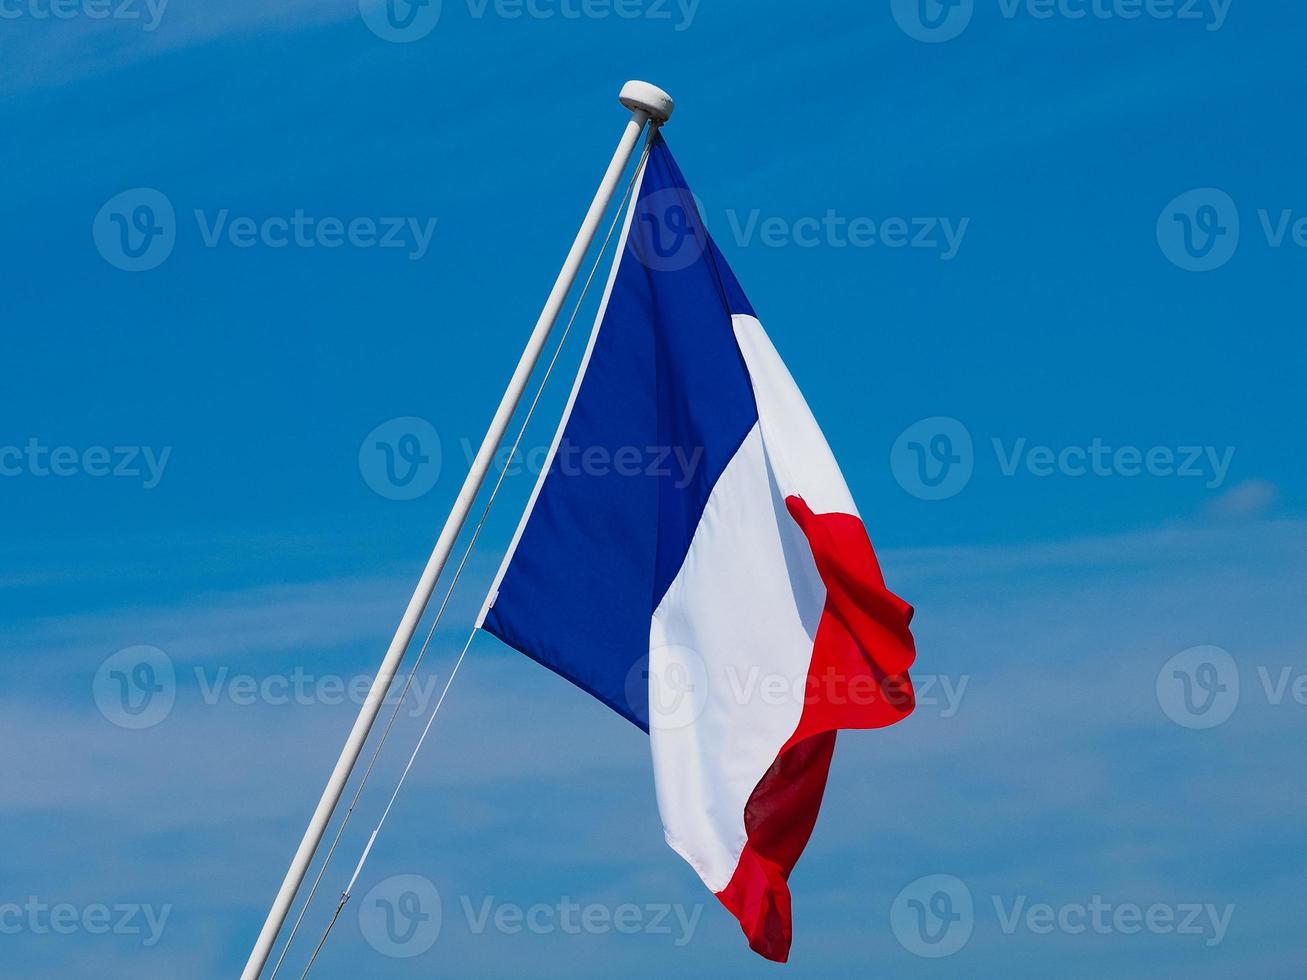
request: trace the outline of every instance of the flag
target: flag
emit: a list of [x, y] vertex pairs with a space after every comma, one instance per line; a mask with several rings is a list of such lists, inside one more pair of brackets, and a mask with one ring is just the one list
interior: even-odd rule
[[529, 505], [481, 614], [480, 626], [592, 695], [650, 735], [656, 793], [667, 840], [740, 923], [752, 948], [770, 960], [786, 960], [792, 939], [789, 877], [815, 826], [838, 730], [883, 728], [909, 714], [914, 702], [907, 672], [914, 658], [910, 605], [887, 590], [861, 518], [824, 436], [704, 223], [695, 200], [660, 134], [655, 136], [626, 216], [615, 261], [578, 377]]

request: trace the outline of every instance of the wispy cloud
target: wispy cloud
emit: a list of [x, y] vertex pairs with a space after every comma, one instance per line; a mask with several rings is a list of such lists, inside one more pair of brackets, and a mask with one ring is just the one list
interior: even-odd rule
[[[3, 23], [6, 38], [4, 75], [0, 76], [0, 91], [11, 93], [27, 88], [56, 86], [144, 61], [167, 53], [229, 37], [246, 36], [254, 32], [273, 35], [336, 22], [358, 15], [357, 3], [350, 0], [287, 0], [273, 5], [252, 0], [229, 0], [223, 3], [197, 3], [190, 0], [114, 0], [108, 17], [88, 16], [82, 5], [73, 5], [70, 16], [51, 17], [48, 4], [15, 4]], [[44, 10], [44, 17], [32, 14]]]
[[[847, 959], [854, 940], [904, 972], [921, 965], [892, 943], [884, 911], [897, 888], [919, 875], [945, 870], [967, 879], [979, 894], [1026, 894], [1049, 901], [1106, 894], [1136, 901], [1197, 898], [1236, 902], [1239, 928], [1226, 943], [1252, 952], [1255, 934], [1290, 925], [1283, 851], [1307, 797], [1289, 778], [1300, 750], [1292, 707], [1269, 704], [1255, 668], [1301, 663], [1303, 554], [1307, 524], [1285, 521], [1167, 530], [1025, 547], [886, 554], [890, 580], [918, 603], [919, 672], [969, 677], [956, 715], [923, 709], [896, 729], [842, 737], [821, 826], [795, 878], [801, 926], [795, 970], [801, 976]], [[0, 805], [16, 846], [3, 858], [9, 887], [91, 901], [147, 892], [173, 902], [179, 911], [164, 943], [102, 971], [102, 976], [227, 976], [273, 887], [355, 709], [352, 705], [207, 704], [193, 686], [183, 689], [167, 721], [142, 733], [117, 729], [98, 714], [89, 696], [71, 700], [57, 693], [89, 685], [90, 652], [127, 636], [160, 638], [185, 666], [238, 664], [258, 675], [313, 661], [307, 652], [334, 642], [342, 666], [367, 669], [386, 630], [399, 582], [344, 581], [203, 597], [180, 607], [38, 622], [21, 634], [22, 648], [59, 651], [37, 672], [52, 694], [9, 695], [2, 707], [6, 794]], [[710, 899], [660, 841], [644, 736], [559, 679], [482, 637], [380, 846], [372, 874], [415, 872], [431, 876], [448, 895], [604, 895], [696, 902]], [[1153, 690], [1159, 668], [1175, 652], [1197, 643], [1224, 643], [1245, 669], [1245, 702], [1216, 733], [1184, 730], [1161, 713]], [[559, 937], [474, 936], [455, 923], [439, 946], [441, 961], [503, 976], [534, 958], [575, 955]], [[741, 960], [733, 928], [710, 907], [694, 962], [729, 970]], [[12, 946], [16, 960], [73, 972], [88, 953], [83, 942], [48, 943], [28, 935]], [[954, 965], [983, 973], [1010, 959], [1016, 943], [990, 923]], [[632, 975], [657, 975], [677, 959], [673, 948], [644, 950], [592, 937], [610, 963], [629, 958]], [[334, 967], [376, 974], [375, 954], [347, 927], [329, 954]], [[390, 786], [422, 719], [404, 718], [375, 785]], [[1154, 943], [1149, 954], [1198, 975], [1211, 971], [1202, 949]], [[371, 796], [346, 841], [341, 874], [356, 855], [378, 801]], [[1122, 936], [1075, 954], [1098, 966], [1122, 952]], [[841, 952], [824, 951], [806, 922], [820, 910]], [[86, 829], [84, 845], [48, 837], [42, 825], [56, 817], [61, 827]], [[1019, 947], [1031, 968], [1060, 953], [1055, 945]], [[429, 663], [436, 675], [449, 667], [452, 647], [442, 640]]]
[[1279, 500], [1279, 489], [1271, 482], [1258, 479], [1250, 479], [1235, 485], [1211, 503], [1208, 508], [1208, 514], [1219, 519], [1242, 519], [1260, 517], [1273, 510]]

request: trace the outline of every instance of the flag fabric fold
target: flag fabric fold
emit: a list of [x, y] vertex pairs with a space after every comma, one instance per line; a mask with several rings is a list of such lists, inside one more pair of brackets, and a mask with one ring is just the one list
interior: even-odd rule
[[660, 134], [641, 174], [589, 346], [547, 461], [481, 617], [482, 627], [592, 695], [650, 734], [657, 798], [667, 840], [739, 921], [753, 949], [771, 960], [786, 960], [792, 937], [789, 877], [815, 826], [839, 729], [883, 728], [909, 714], [914, 704], [908, 670], [914, 658], [910, 605], [888, 591], [859, 513], [822, 432], [701, 219], [696, 202]]

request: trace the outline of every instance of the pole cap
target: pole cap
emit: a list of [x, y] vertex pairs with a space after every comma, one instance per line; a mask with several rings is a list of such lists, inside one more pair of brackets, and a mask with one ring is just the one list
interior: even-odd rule
[[656, 124], [662, 124], [669, 120], [675, 108], [674, 100], [667, 92], [647, 82], [632, 80], [623, 85], [619, 98], [621, 103], [632, 111], [644, 110]]

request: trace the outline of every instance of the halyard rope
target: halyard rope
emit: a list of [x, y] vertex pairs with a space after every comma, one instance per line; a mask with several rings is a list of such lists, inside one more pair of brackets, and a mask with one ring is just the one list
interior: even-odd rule
[[[509, 468], [501, 466], [499, 475], [460, 560], [394, 708], [319, 871], [269, 978], [274, 980], [295, 938], [391, 732], [437, 628], [440, 623], [506, 477]], [[515, 458], [545, 389], [624, 214], [629, 199], [644, 170], [657, 130], [657, 125], [651, 125], [650, 134], [636, 168], [627, 186], [612, 222], [517, 433], [507, 461]], [[351, 878], [301, 975], [301, 980], [308, 976], [350, 897], [352, 890], [426, 740], [477, 633], [475, 626], [469, 635], [383, 812], [364, 848]]]

